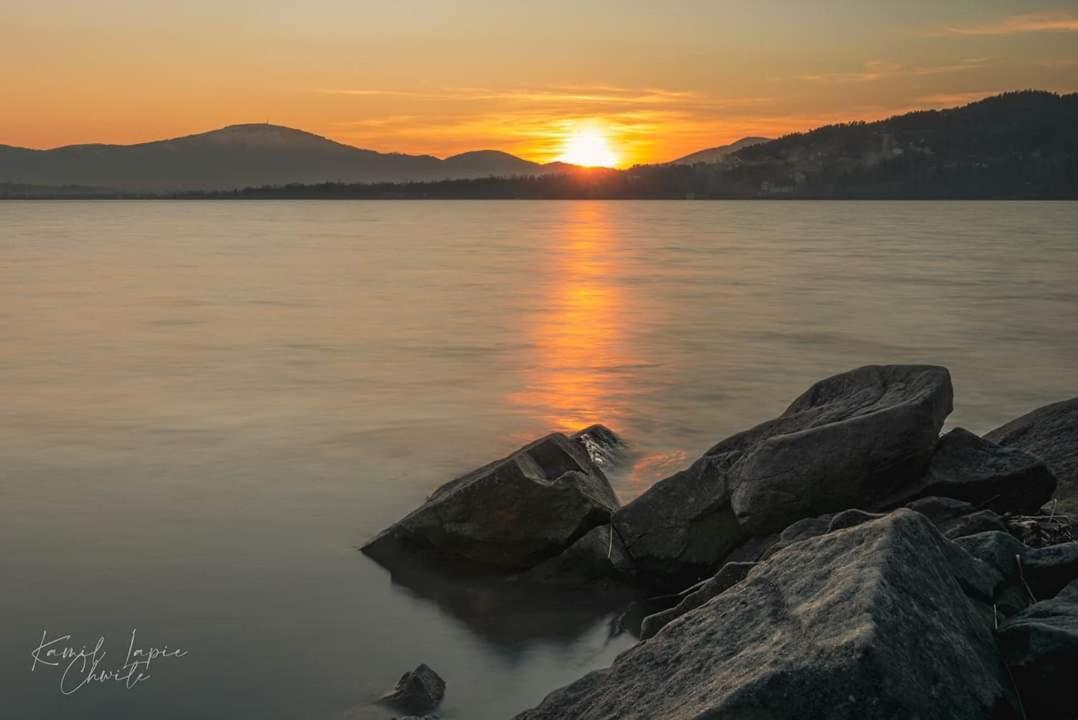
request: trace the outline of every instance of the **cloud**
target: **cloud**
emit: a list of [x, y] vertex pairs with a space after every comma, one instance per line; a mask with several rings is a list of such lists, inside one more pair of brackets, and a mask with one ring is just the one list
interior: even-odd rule
[[1001, 94], [1003, 90], [991, 90], [989, 91], [979, 91], [948, 93], [935, 94], [919, 97], [917, 102], [930, 107], [938, 108], [953, 107], [965, 105], [990, 97]]
[[919, 77], [966, 72], [984, 67], [990, 62], [990, 58], [982, 57], [974, 57], [943, 65], [921, 66], [875, 60], [865, 62], [861, 69], [855, 71], [802, 75], [796, 79], [814, 82], [832, 82], [845, 83], [868, 82], [901, 77]]
[[1034, 13], [1018, 15], [988, 22], [948, 26], [936, 34], [971, 36], [994, 36], [1044, 32], [1078, 32], [1078, 16], [1068, 13], [1055, 12], [1051, 13]]

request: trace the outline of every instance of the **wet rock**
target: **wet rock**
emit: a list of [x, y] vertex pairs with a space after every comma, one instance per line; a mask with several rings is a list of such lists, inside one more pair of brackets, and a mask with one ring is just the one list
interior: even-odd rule
[[600, 424], [595, 424], [575, 433], [571, 438], [584, 448], [593, 464], [602, 469], [608, 469], [620, 464], [626, 459], [627, 448], [624, 442], [615, 432]]
[[933, 366], [867, 366], [820, 381], [792, 403], [781, 416], [719, 442], [689, 468], [659, 482], [616, 514], [613, 522], [639, 569], [670, 584], [688, 584], [711, 574], [732, 549], [749, 539], [775, 534], [797, 520], [854, 507], [865, 507], [892, 494], [911, 477], [921, 477], [929, 462], [942, 424], [952, 407], [952, 387], [947, 369]]
[[593, 528], [607, 523], [619, 504], [603, 472], [593, 465], [581, 445], [561, 434], [551, 434], [505, 457], [438, 488], [423, 505], [364, 545], [362, 551], [388, 567], [405, 559], [418, 557], [485, 567], [502, 571], [521, 571], [556, 555]]
[[1018, 448], [1000, 446], [961, 428], [955, 428], [941, 438], [917, 493], [924, 496], [943, 496], [965, 501], [1001, 513], [1006, 512], [1027, 513], [1036, 511], [1051, 498], [1056, 488], [1056, 478], [1040, 459]]
[[681, 720], [708, 717], [781, 720], [816, 717], [862, 719], [913, 717], [925, 719], [1014, 718], [1018, 713], [1005, 668], [996, 651], [994, 638], [954, 578], [945, 548], [949, 544], [924, 516], [902, 509], [881, 519], [794, 544], [754, 568], [743, 581], [663, 627], [655, 636], [620, 655], [615, 663], [549, 695], [541, 705], [518, 716], [518, 720], [598, 720], [602, 718], [659, 718]]
[[1062, 499], [1061, 510], [1078, 511], [1078, 397], [1069, 400], [1044, 406], [1012, 421], [986, 434], [985, 438], [1004, 447], [1018, 448], [1036, 456], [1045, 462], [1059, 481], [1056, 496]]
[[530, 583], [581, 585], [600, 583], [619, 585], [631, 583], [634, 573], [633, 564], [616, 532], [608, 524], [594, 528], [558, 555], [538, 565], [519, 576], [520, 581]]
[[1041, 719], [1072, 720], [1078, 712], [1078, 696], [1075, 692], [1074, 682], [1078, 677], [1078, 581], [1071, 583], [1053, 599], [1036, 603], [1005, 622], [999, 629], [998, 639], [1001, 652], [1010, 669], [1020, 695], [1030, 717]]
[[445, 681], [427, 665], [421, 664], [415, 670], [404, 673], [393, 689], [381, 698], [380, 702], [402, 711], [414, 714], [424, 714], [435, 708], [444, 697], [446, 685]]
[[711, 578], [701, 582], [683, 592], [680, 600], [676, 606], [644, 618], [641, 625], [641, 639], [650, 638], [670, 622], [695, 609], [732, 587], [745, 578], [756, 563], [732, 563], [727, 563]]

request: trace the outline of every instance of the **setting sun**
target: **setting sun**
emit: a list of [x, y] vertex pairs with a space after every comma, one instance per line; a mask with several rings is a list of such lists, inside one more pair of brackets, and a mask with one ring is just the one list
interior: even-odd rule
[[566, 140], [563, 152], [557, 159], [562, 162], [589, 167], [613, 167], [617, 165], [619, 160], [618, 156], [611, 147], [608, 139], [601, 129], [594, 127], [589, 127], [574, 131]]

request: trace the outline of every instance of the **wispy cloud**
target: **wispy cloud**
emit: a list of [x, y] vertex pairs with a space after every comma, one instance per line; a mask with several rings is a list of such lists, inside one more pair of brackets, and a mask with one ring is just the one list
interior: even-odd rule
[[846, 83], [869, 82], [900, 77], [919, 77], [966, 72], [984, 67], [990, 62], [990, 58], [982, 57], [966, 58], [954, 63], [939, 65], [915, 65], [875, 60], [865, 62], [860, 70], [802, 75], [797, 79], [814, 82], [831, 82]]
[[991, 36], [1046, 32], [1064, 33], [1069, 32], [1078, 32], [1078, 15], [1061, 12], [1033, 13], [1017, 15], [997, 20], [971, 24], [951, 25], [934, 34], [942, 34], [972, 36]]
[[997, 95], [1003, 92], [1002, 90], [991, 90], [989, 91], [978, 91], [935, 94], [919, 97], [916, 102], [932, 108], [942, 108], [959, 106], [969, 104], [990, 97]]

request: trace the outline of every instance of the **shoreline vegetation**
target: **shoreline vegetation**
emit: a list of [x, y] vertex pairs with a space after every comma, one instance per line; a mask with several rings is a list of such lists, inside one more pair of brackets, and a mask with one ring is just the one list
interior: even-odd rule
[[[4, 156], [0, 153], [0, 199], [171, 199], [175, 200], [430, 199], [568, 199], [639, 200], [643, 199], [956, 200], [1078, 200], [1078, 94], [1062, 95], [1040, 91], [1004, 93], [957, 109], [920, 111], [879, 121], [833, 125], [743, 147], [714, 162], [644, 165], [622, 170], [599, 168], [544, 168], [543, 172], [429, 181], [288, 183], [223, 190], [150, 191], [134, 187], [111, 189], [84, 182], [47, 185], [18, 181], [4, 169]], [[183, 182], [161, 166], [155, 181], [174, 185]]]
[[939, 365], [877, 365], [857, 368], [816, 382], [777, 417], [720, 441], [694, 462], [622, 506], [604, 474], [631, 455], [631, 445], [600, 424], [571, 435], [552, 433], [436, 489], [422, 505], [359, 548], [391, 573], [393, 582], [412, 588], [417, 567], [426, 567], [422, 595], [486, 578], [481, 605], [489, 610], [498, 589], [538, 596], [554, 588], [572, 588], [586, 597], [619, 596], [624, 613], [610, 628], [640, 639], [607, 668], [590, 673], [550, 695], [515, 720], [730, 717], [888, 719], [898, 717], [982, 720], [1066, 720], [1078, 705], [1072, 681], [1078, 671], [1078, 398], [1041, 407], [982, 436], [957, 427], [940, 435], [954, 404], [950, 372]]

